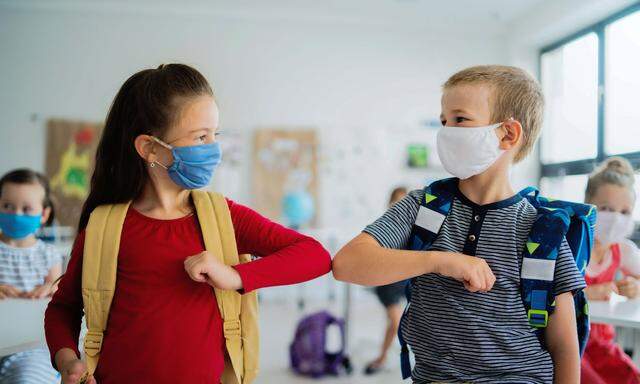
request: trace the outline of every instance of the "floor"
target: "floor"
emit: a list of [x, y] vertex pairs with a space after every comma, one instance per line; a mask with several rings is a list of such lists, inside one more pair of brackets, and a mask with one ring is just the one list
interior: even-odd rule
[[350, 325], [348, 329], [348, 351], [354, 366], [354, 373], [350, 376], [324, 378], [319, 380], [301, 377], [294, 374], [289, 368], [288, 346], [292, 340], [296, 324], [305, 315], [321, 309], [329, 309], [333, 314], [342, 316], [342, 308], [336, 304], [332, 304], [327, 301], [307, 303], [305, 310], [300, 310], [294, 301], [289, 300], [281, 302], [262, 301], [260, 305], [261, 345], [261, 371], [256, 383], [263, 384], [333, 383], [338, 384], [344, 383], [357, 384], [366, 383], [370, 384], [393, 383], [402, 383], [399, 366], [399, 347], [396, 340], [389, 354], [386, 368], [381, 372], [373, 376], [366, 376], [362, 374], [363, 367], [371, 360], [376, 357], [381, 342], [386, 321], [383, 309], [372, 294], [361, 298], [352, 305]]

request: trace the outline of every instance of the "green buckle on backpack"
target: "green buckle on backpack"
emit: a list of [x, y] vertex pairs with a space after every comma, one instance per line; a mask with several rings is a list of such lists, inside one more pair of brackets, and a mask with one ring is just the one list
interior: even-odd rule
[[538, 328], [543, 328], [547, 327], [548, 321], [548, 310], [540, 310], [530, 309], [528, 312], [528, 319], [530, 326]]

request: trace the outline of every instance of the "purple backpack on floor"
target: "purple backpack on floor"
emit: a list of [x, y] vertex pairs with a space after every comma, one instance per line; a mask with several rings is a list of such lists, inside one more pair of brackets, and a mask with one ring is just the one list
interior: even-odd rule
[[[351, 371], [349, 360], [345, 353], [345, 328], [344, 321], [333, 316], [328, 311], [321, 311], [303, 318], [299, 323], [295, 333], [294, 339], [290, 346], [290, 352], [291, 366], [294, 371], [299, 374], [316, 378], [328, 375], [338, 375], [342, 372], [350, 373]], [[341, 336], [341, 346], [338, 352], [330, 353], [326, 351], [327, 328], [332, 325], [338, 325]]]

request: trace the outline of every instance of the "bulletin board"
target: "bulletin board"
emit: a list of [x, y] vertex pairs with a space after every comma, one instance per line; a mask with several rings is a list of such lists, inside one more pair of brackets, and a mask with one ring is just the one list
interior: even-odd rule
[[49, 119], [46, 125], [46, 153], [45, 172], [50, 181], [52, 194], [54, 201], [57, 222], [63, 226], [77, 226], [83, 204], [89, 192], [90, 180], [93, 171], [95, 154], [102, 128], [101, 124], [89, 122], [60, 119]]
[[256, 131], [254, 136], [253, 167], [253, 186], [252, 195], [255, 207], [260, 213], [273, 220], [282, 222], [282, 199], [286, 193], [296, 190], [303, 190], [312, 197], [315, 208], [315, 213], [309, 224], [314, 227], [317, 223], [318, 201], [318, 142], [316, 131], [310, 128], [302, 128], [300, 129], [260, 129]]

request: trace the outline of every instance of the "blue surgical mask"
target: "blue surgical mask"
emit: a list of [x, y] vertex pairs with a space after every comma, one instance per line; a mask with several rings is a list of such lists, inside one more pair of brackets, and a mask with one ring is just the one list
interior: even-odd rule
[[42, 215], [21, 215], [9, 213], [0, 213], [0, 229], [5, 236], [14, 239], [21, 239], [33, 234], [40, 228], [41, 224]]
[[222, 156], [220, 145], [216, 142], [206, 144], [191, 146], [174, 147], [154, 137], [151, 137], [158, 143], [171, 151], [174, 159], [173, 164], [168, 167], [156, 161], [155, 163], [166, 169], [173, 182], [186, 189], [197, 189], [207, 186], [210, 182], [216, 167], [220, 164]]

